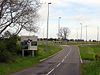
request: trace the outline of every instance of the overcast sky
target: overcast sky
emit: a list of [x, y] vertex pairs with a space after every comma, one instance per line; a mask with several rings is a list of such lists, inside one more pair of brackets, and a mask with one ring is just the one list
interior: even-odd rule
[[[77, 37], [80, 38], [80, 34], [81, 30], [80, 31], [81, 26], [80, 23], [82, 23], [83, 27], [83, 36], [84, 40], [86, 36], [85, 37], [86, 33], [85, 35], [86, 31], [86, 24], [88, 27], [88, 40], [91, 39], [96, 39], [97, 37], [97, 27], [99, 27], [100, 25], [100, 0], [40, 0], [42, 4], [42, 7], [41, 7], [39, 12], [40, 18], [39, 24], [40, 28], [39, 32], [36, 34], [40, 37], [46, 37], [46, 33], [47, 17], [47, 8], [48, 2], [49, 2], [53, 3], [50, 6], [50, 10], [49, 25], [49, 38], [53, 38], [57, 37], [58, 25], [58, 17], [61, 17], [61, 27], [68, 27], [71, 31], [71, 33], [69, 37], [67, 38], [72, 39], [70, 38], [76, 39]], [[78, 37], [77, 35], [78, 33]]]

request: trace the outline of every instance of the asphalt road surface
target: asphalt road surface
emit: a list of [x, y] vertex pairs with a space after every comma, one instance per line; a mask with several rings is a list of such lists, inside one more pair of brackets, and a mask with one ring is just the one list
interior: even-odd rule
[[12, 75], [80, 75], [80, 61], [79, 48], [76, 46], [63, 46], [63, 50], [58, 53], [52, 57], [46, 60], [35, 66], [24, 70], [13, 74], [9, 74]]

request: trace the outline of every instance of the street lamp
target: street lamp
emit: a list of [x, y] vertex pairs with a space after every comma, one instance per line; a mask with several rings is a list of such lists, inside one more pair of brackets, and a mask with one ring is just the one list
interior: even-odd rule
[[99, 41], [99, 27], [97, 27], [97, 44]]
[[[60, 23], [61, 17], [59, 17], [58, 20], [58, 34], [59, 34], [60, 27]], [[58, 36], [58, 40], [60, 38], [59, 35]]]
[[48, 37], [49, 25], [49, 5], [52, 3], [48, 3], [48, 9], [47, 20], [47, 36], [46, 47], [46, 51], [48, 48]]
[[86, 26], [86, 43], [87, 41], [87, 24]]
[[80, 23], [81, 27], [81, 33], [80, 40], [82, 40], [82, 23]]

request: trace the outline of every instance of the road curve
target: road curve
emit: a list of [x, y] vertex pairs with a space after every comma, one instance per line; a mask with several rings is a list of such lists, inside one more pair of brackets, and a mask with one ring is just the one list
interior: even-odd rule
[[22, 71], [11, 74], [9, 75], [80, 75], [80, 61], [79, 48], [76, 46], [63, 46], [63, 50], [58, 53], [52, 57], [46, 60], [35, 66], [28, 69], [26, 69]]

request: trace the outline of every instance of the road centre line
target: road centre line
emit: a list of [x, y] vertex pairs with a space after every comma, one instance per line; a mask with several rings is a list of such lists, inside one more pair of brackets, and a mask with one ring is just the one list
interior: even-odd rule
[[70, 50], [66, 56], [65, 56], [63, 60], [62, 58], [62, 60], [59, 64], [58, 63], [56, 67], [49, 71], [46, 75], [49, 75], [51, 73], [62, 64], [69, 55], [71, 51], [71, 48]]
[[49, 75], [52, 71], [53, 72], [55, 68], [54, 68], [45, 75]]
[[58, 67], [62, 64], [60, 63], [56, 66]]
[[65, 60], [69, 55], [71, 51], [72, 50], [70, 50], [67, 55], [66, 55], [62, 61], [62, 64]]
[[64, 59], [60, 62], [63, 63], [65, 59]]

